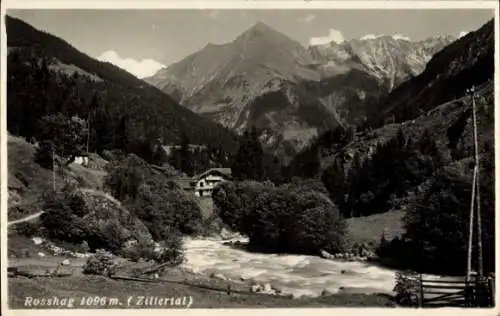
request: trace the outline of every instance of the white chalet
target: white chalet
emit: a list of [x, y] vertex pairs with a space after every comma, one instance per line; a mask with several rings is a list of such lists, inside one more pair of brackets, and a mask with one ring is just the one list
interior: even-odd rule
[[231, 168], [213, 168], [193, 177], [192, 180], [194, 192], [196, 196], [200, 196], [202, 197], [207, 196], [211, 196], [213, 190], [215, 186], [222, 182], [231, 179]]
[[84, 155], [83, 156], [79, 156], [75, 157], [74, 163], [85, 166], [88, 166], [89, 161], [89, 157]]

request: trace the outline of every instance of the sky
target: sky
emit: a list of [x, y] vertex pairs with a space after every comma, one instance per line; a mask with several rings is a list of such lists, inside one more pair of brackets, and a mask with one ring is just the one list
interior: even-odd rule
[[360, 10], [335, 9], [309, 10], [246, 10], [222, 9], [218, 10], [172, 9], [142, 10], [39, 10], [8, 10], [7, 14], [25, 21], [35, 27], [62, 38], [78, 49], [95, 58], [108, 61], [142, 78], [153, 74], [159, 69], [177, 61], [205, 47], [208, 43], [220, 44], [229, 42], [256, 23], [260, 21], [306, 46], [353, 39], [367, 38], [383, 35], [394, 35], [410, 40], [419, 40], [438, 35], [450, 35], [457, 37], [480, 27], [494, 16], [493, 11], [484, 9], [414, 9], [384, 10], [380, 9]]

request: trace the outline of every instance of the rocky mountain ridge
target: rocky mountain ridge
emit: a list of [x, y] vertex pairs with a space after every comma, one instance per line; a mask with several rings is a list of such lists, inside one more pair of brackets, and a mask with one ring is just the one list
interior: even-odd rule
[[420, 73], [432, 55], [452, 41], [451, 37], [433, 38], [419, 42], [409, 42], [404, 39], [396, 39], [389, 36], [363, 40], [353, 40], [338, 44], [333, 43], [307, 48], [263, 23], [258, 23], [229, 43], [221, 45], [210, 44], [201, 50], [162, 70], [145, 80], [170, 95], [186, 107], [240, 133], [254, 125], [262, 131], [262, 142], [283, 157], [291, 156], [302, 148], [314, 137], [329, 129], [361, 122], [369, 113], [369, 106], [403, 81]]
[[399, 86], [389, 95], [376, 106], [375, 110], [378, 114], [374, 117], [378, 120], [375, 125], [382, 126], [387, 119], [400, 122], [414, 118], [440, 104], [462, 97], [467, 89], [474, 85], [480, 85], [494, 77], [494, 22], [490, 20], [477, 30], [468, 34], [454, 42], [444, 49], [435, 54], [433, 58], [429, 61], [423, 72], [410, 81], [405, 82]]
[[[366, 161], [375, 151], [378, 145], [386, 143], [395, 137], [399, 131], [415, 142], [420, 141], [424, 134], [436, 142], [437, 150], [446, 163], [469, 171], [469, 163], [474, 153], [472, 105], [472, 97], [465, 92], [475, 85], [476, 116], [478, 127], [478, 140], [481, 153], [492, 153], [494, 146], [494, 52], [493, 21], [489, 21], [477, 30], [466, 35], [439, 52], [431, 59], [423, 72], [419, 75], [406, 81], [395, 89], [376, 106], [380, 116], [375, 116], [371, 127], [358, 131], [344, 149], [347, 169], [351, 160], [356, 154]], [[320, 172], [332, 165], [339, 152], [323, 146], [322, 138], [308, 150], [320, 151]]]

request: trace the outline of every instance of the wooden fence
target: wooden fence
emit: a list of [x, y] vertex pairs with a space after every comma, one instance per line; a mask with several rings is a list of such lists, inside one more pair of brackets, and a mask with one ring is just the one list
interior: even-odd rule
[[494, 300], [495, 294], [494, 277], [485, 278], [481, 280], [474, 280], [470, 281], [460, 280], [425, 279], [420, 274], [419, 281], [419, 307], [493, 307], [495, 304]]

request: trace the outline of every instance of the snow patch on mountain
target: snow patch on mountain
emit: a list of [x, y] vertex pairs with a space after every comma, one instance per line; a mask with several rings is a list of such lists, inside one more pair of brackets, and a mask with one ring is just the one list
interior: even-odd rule
[[[380, 38], [388, 36], [389, 35], [381, 34], [369, 34], [362, 36], [360, 39], [361, 41], [366, 40], [371, 40]], [[395, 40], [411, 41], [412, 40], [408, 37], [404, 36], [400, 34], [396, 34], [389, 36], [391, 37]]]
[[305, 145], [312, 136], [326, 129], [362, 120], [366, 113], [365, 103], [389, 91], [403, 81], [420, 73], [433, 54], [451, 42], [451, 39], [429, 39], [425, 41], [413, 42], [401, 35], [385, 36], [367, 35], [365, 40], [345, 40], [340, 31], [331, 29], [327, 36], [311, 38], [311, 46], [307, 47], [260, 22], [229, 43], [220, 45], [208, 45], [199, 51], [145, 79], [176, 99], [180, 103], [191, 110], [240, 133], [250, 126], [255, 126], [264, 131], [266, 136], [264, 142], [273, 148], [281, 148], [287, 155]]

